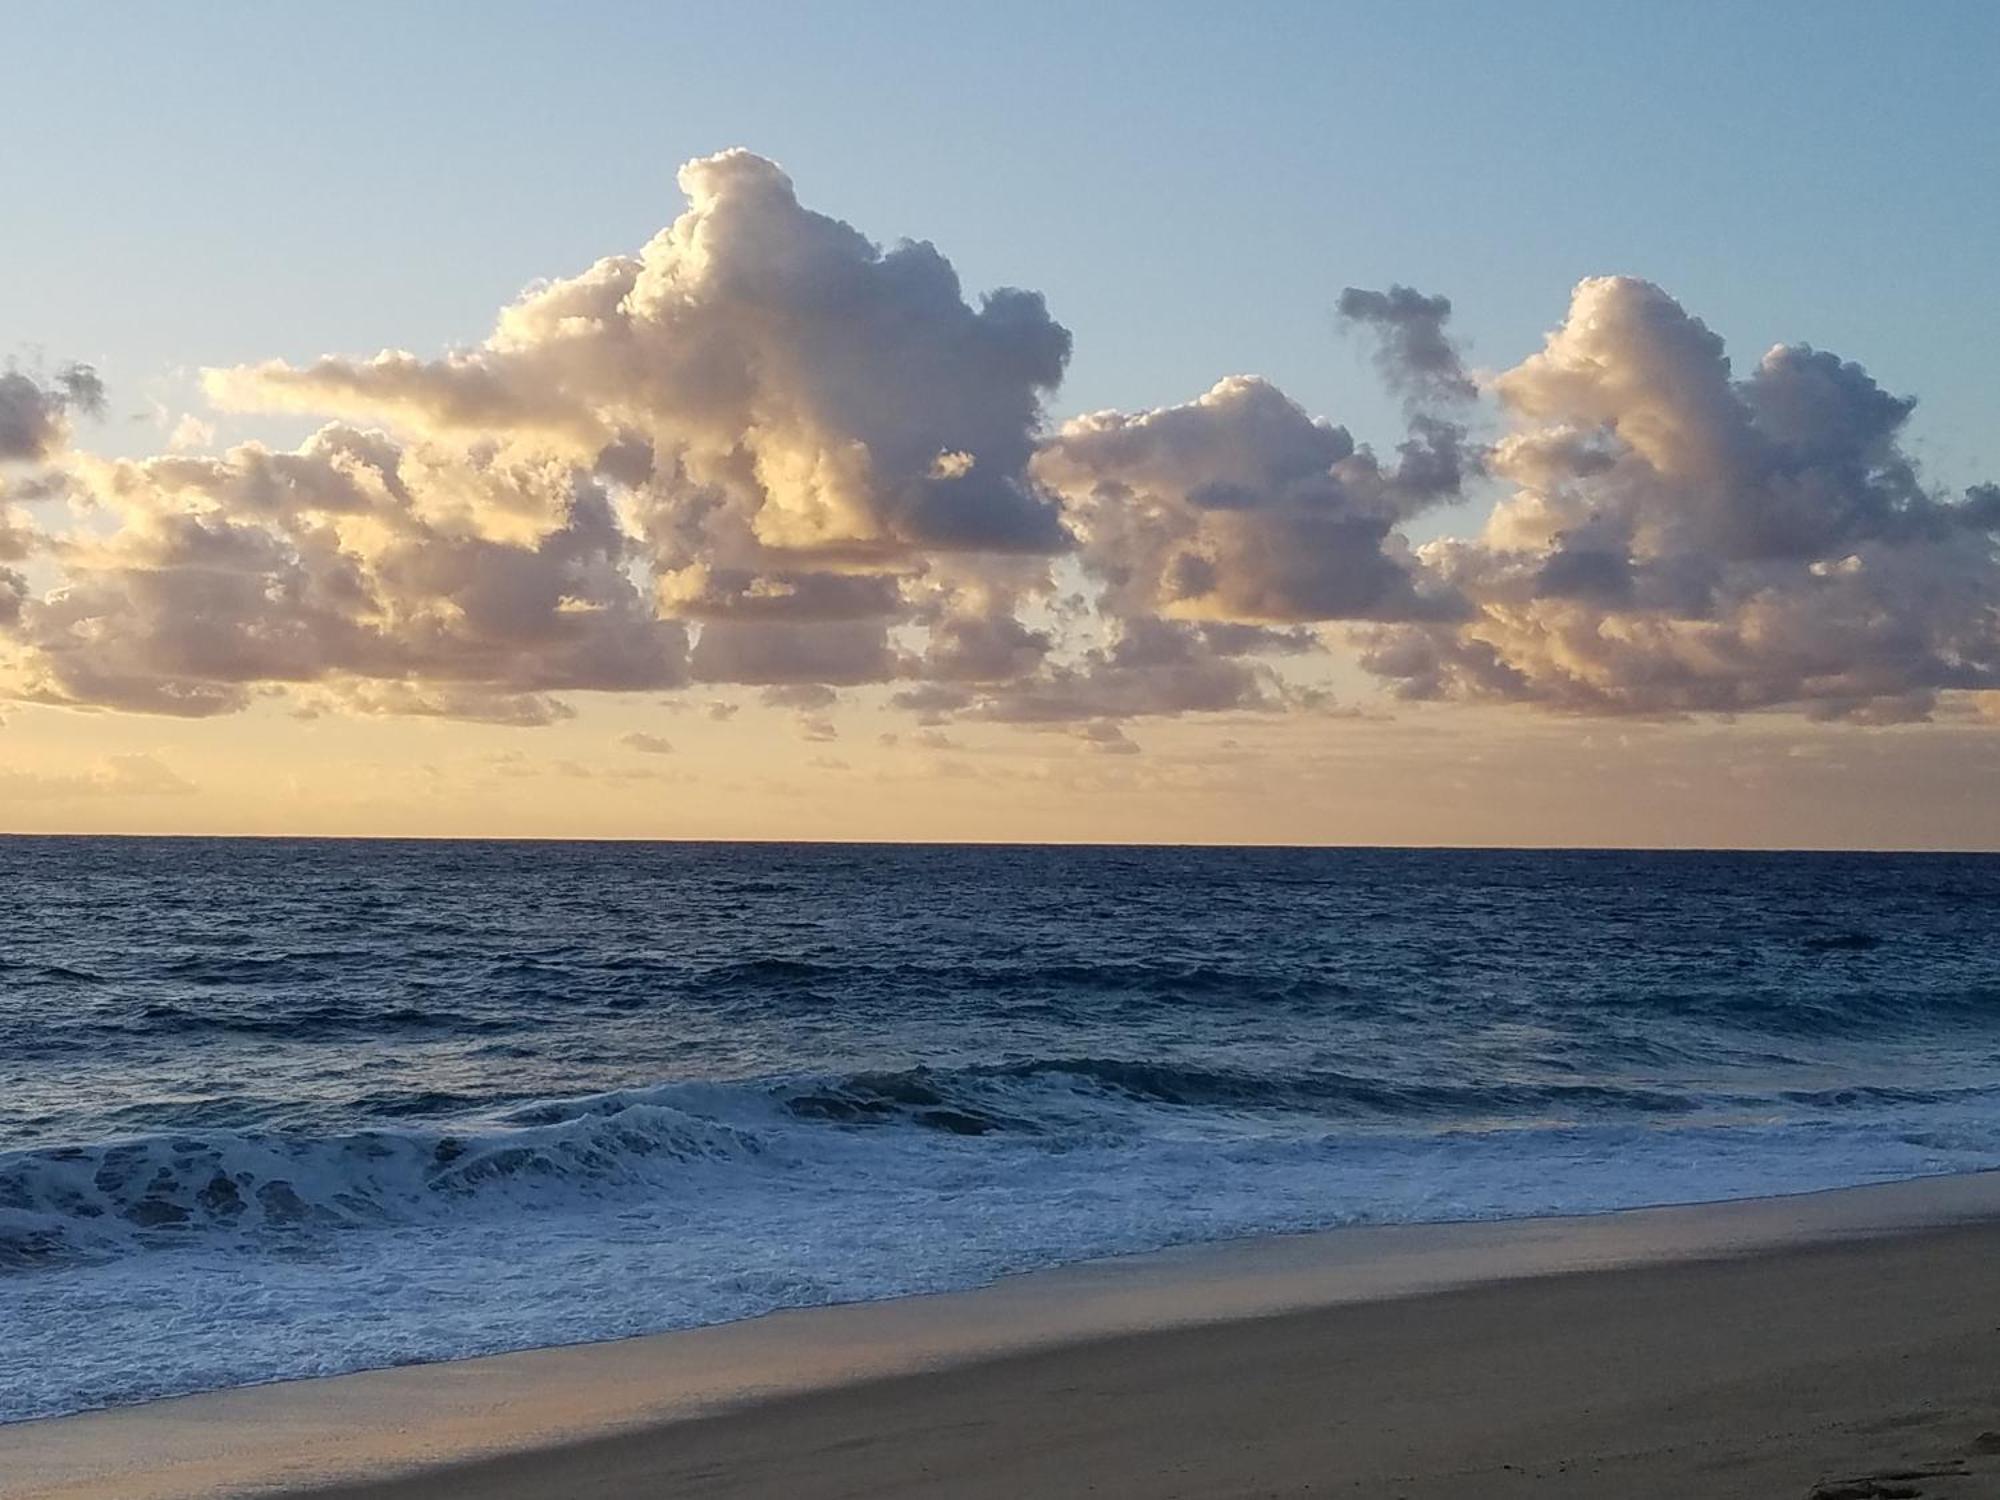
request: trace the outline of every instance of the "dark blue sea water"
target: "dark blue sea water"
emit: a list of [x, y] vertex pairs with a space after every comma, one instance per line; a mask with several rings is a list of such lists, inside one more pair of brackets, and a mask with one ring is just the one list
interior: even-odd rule
[[1009, 1271], [1180, 1242], [1333, 1224], [1530, 1215], [1807, 1189], [2000, 1165], [2000, 857], [1919, 856], [0, 839], [0, 1417], [17, 1418], [209, 1387], [714, 1322], [790, 1306], [972, 1285]]

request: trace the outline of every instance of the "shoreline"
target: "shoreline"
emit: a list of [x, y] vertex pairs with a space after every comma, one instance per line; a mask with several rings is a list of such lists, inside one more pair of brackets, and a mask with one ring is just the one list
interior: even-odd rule
[[[1781, 1197], [1633, 1210], [1576, 1218], [1358, 1227], [1208, 1244], [1022, 1274], [974, 1290], [787, 1311], [705, 1328], [235, 1389], [0, 1427], [0, 1492], [17, 1500], [161, 1500], [215, 1494], [494, 1495], [549, 1493], [550, 1465], [656, 1471], [771, 1422], [812, 1425], [837, 1408], [846, 1424], [902, 1420], [912, 1398], [931, 1406], [965, 1386], [974, 1405], [995, 1401], [994, 1381], [1039, 1389], [1069, 1366], [1153, 1360], [1133, 1344], [1286, 1341], [1329, 1316], [1393, 1340], [1399, 1323], [1415, 1344], [1450, 1298], [1509, 1304], [1644, 1300], [1657, 1281], [1682, 1284], [1691, 1326], [1706, 1318], [1691, 1282], [1768, 1281], [1759, 1298], [1802, 1282], [1785, 1263], [1834, 1266], [1865, 1282], [1892, 1259], [1946, 1259], [1972, 1296], [1992, 1289], [1963, 1271], [2000, 1258], [2000, 1173], [1973, 1173]], [[1196, 1373], [1187, 1376], [1211, 1404], [1231, 1393]], [[735, 1493], [724, 1471], [686, 1492]], [[805, 1494], [798, 1476], [763, 1481]], [[1817, 1310], [1820, 1321], [1845, 1315], [1837, 1302]], [[1580, 1360], [1606, 1340], [1579, 1339]], [[1018, 1476], [1022, 1494], [1049, 1480]], [[2000, 1429], [2000, 1408], [1980, 1425]], [[1315, 1370], [1322, 1385], [1342, 1372]]]

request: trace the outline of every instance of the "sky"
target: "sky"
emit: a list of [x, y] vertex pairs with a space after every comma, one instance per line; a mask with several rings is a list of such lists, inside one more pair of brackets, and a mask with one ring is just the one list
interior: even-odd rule
[[2000, 12], [1987, 5], [1111, 5], [130, 7], [27, 2], [9, 13], [0, 323], [0, 830], [212, 833], [2000, 848], [2000, 385], [1992, 247], [2000, 241]]

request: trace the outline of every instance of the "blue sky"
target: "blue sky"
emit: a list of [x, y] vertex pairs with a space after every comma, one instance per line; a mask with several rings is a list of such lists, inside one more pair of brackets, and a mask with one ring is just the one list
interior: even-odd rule
[[[1612, 269], [1655, 278], [1728, 338], [1740, 368], [1781, 338], [1834, 349], [1923, 401], [1914, 435], [1934, 477], [1957, 485], [1997, 469], [1994, 256], [2000, 237], [2000, 6], [1886, 5], [1174, 5], [406, 5], [145, 7], [29, 3], [13, 9], [4, 109], [19, 141], [3, 169], [13, 231], [0, 241], [0, 354], [97, 361], [127, 411], [176, 367], [471, 342], [521, 284], [639, 244], [680, 209], [672, 173], [682, 159], [741, 143], [784, 162], [807, 201], [882, 238], [931, 238], [976, 289], [1007, 282], [1041, 289], [1077, 339], [1062, 410], [1180, 401], [1227, 372], [1259, 371], [1364, 436], [1393, 436], [1393, 412], [1329, 313], [1340, 286], [1402, 281], [1453, 296], [1476, 363], [1511, 364], [1559, 320], [1572, 282]], [[141, 450], [157, 434], [101, 432], [100, 446]]]

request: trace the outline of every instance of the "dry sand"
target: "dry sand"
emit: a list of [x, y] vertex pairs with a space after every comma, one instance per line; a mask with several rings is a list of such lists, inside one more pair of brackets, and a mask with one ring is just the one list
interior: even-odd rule
[[437, 1475], [340, 1489], [342, 1500], [526, 1500], [530, 1497], [729, 1496], [1169, 1496], [1630, 1497], [2000, 1497], [2000, 1233], [1990, 1227], [1716, 1263], [1565, 1276], [1109, 1340], [777, 1401], [738, 1413], [478, 1464]]
[[[1312, 1236], [1138, 1266], [1025, 1278], [984, 1293], [771, 1318], [725, 1330], [312, 1382], [0, 1430], [0, 1493], [63, 1497], [278, 1492], [374, 1500], [528, 1500], [671, 1496], [1141, 1496], [1708, 1497], [2000, 1497], [2000, 1222], [1935, 1223], [1990, 1211], [1995, 1182], [1943, 1185], [1549, 1224]], [[925, 1355], [931, 1367], [888, 1376], [928, 1328], [1033, 1321], [1035, 1308], [1058, 1307], [1075, 1327], [1126, 1327], [1144, 1304], [1155, 1322], [1227, 1319], [1075, 1339], [1029, 1330], [1014, 1353]], [[747, 1402], [754, 1370], [789, 1352], [836, 1384]], [[343, 1420], [352, 1463], [431, 1460], [417, 1472], [327, 1487]], [[707, 1378], [738, 1405], [703, 1415], [693, 1392]], [[189, 1455], [205, 1441], [237, 1459], [204, 1468]], [[1932, 1226], [1863, 1233], [1885, 1214]], [[1472, 1262], [1512, 1278], [1465, 1285]], [[1295, 1310], [1237, 1317], [1246, 1308], [1313, 1301]], [[469, 1460], [466, 1451], [533, 1445]], [[1846, 1238], [1814, 1237], [1836, 1220]]]

